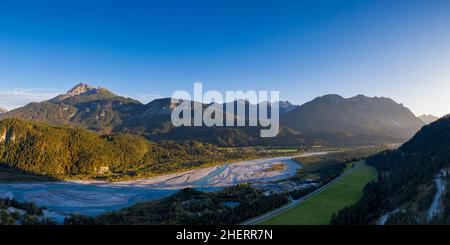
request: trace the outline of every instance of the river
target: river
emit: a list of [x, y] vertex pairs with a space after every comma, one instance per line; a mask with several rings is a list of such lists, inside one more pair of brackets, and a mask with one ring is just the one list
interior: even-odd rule
[[[37, 183], [16, 183], [0, 184], [0, 197], [14, 198], [20, 201], [26, 201], [33, 202], [40, 206], [46, 206], [49, 210], [61, 213], [76, 213], [95, 216], [105, 212], [119, 209], [146, 200], [153, 200], [165, 197], [185, 188], [193, 188], [204, 191], [213, 191], [241, 183], [269, 182], [283, 179], [293, 176], [301, 166], [291, 158], [325, 154], [329, 152], [313, 152], [300, 155], [258, 159], [199, 169], [180, 173], [120, 182], [78, 181], [73, 181]], [[280, 163], [285, 164], [284, 170], [267, 171], [272, 165]]]

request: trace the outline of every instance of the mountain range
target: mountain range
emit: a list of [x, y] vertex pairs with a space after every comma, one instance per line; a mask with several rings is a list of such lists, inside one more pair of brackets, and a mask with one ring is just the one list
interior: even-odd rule
[[[144, 136], [149, 139], [199, 140], [220, 145], [234, 146], [245, 145], [269, 145], [342, 144], [350, 143], [359, 144], [368, 144], [384, 142], [403, 142], [408, 139], [424, 125], [410, 110], [390, 99], [377, 97], [371, 98], [361, 95], [346, 99], [338, 95], [325, 95], [299, 106], [294, 105], [287, 101], [280, 102], [280, 134], [274, 138], [263, 139], [259, 137], [259, 127], [174, 127], [171, 122], [171, 112], [176, 106], [169, 98], [157, 99], [145, 105], [136, 100], [117, 95], [104, 88], [95, 87], [81, 83], [66, 93], [44, 102], [32, 103], [25, 106], [0, 115], [0, 119], [15, 118], [42, 122], [53, 125], [79, 127], [104, 134], [126, 132]], [[259, 107], [246, 101], [239, 100], [234, 102], [234, 106], [244, 103], [247, 115], [251, 107]], [[205, 109], [210, 105], [202, 104], [202, 108]], [[225, 105], [217, 105], [223, 110]]]
[[124, 120], [144, 111], [144, 106], [139, 102], [132, 99], [119, 96], [103, 88], [92, 87], [86, 84], [81, 83], [76, 86], [65, 94], [56, 97], [47, 101], [36, 103], [31, 103], [25, 106], [11, 111], [1, 116], [0, 118], [16, 118], [47, 123], [53, 125], [66, 125], [75, 126], [103, 133], [110, 133], [116, 127], [122, 125]]
[[361, 95], [346, 99], [338, 95], [327, 95], [317, 98], [300, 106], [292, 111], [281, 116], [281, 124], [303, 133], [310, 134], [337, 133], [370, 134], [390, 136], [405, 139], [412, 137], [424, 124], [421, 120], [417, 118], [409, 109], [389, 98], [377, 97], [371, 98]]

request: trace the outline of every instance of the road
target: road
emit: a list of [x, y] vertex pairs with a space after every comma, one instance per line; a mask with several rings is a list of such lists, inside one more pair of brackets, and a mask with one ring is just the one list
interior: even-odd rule
[[285, 205], [274, 210], [268, 212], [259, 216], [252, 218], [240, 224], [242, 225], [254, 225], [260, 222], [275, 216], [306, 201], [311, 198], [320, 193], [326, 189], [346, 176], [350, 174], [358, 168], [360, 167], [360, 164], [357, 164], [357, 165], [343, 173], [343, 174], [326, 184], [319, 188], [313, 192], [297, 200], [293, 200], [289, 203]]

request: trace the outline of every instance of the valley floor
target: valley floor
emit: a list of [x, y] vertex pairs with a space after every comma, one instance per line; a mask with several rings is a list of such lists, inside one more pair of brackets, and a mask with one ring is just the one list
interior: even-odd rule
[[337, 212], [343, 208], [351, 205], [359, 200], [362, 196], [364, 186], [371, 181], [376, 180], [377, 176], [376, 170], [363, 162], [362, 162], [353, 168], [355, 168], [352, 172], [336, 181], [322, 190], [315, 193], [292, 207], [273, 216], [269, 216], [265, 219], [261, 220], [256, 224], [269, 225], [326, 225], [330, 222], [332, 214]]
[[[0, 184], [0, 196], [16, 199], [22, 201], [33, 202], [40, 206], [45, 206], [50, 209], [64, 213], [74, 212], [89, 215], [97, 215], [109, 211], [118, 209], [141, 201], [161, 198], [172, 194], [181, 189], [190, 187], [206, 191], [211, 191], [241, 183], [269, 182], [283, 179], [293, 176], [301, 166], [291, 159], [298, 156], [267, 158], [241, 162], [194, 170], [186, 172], [136, 180], [120, 182], [106, 182], [80, 181], [68, 182]], [[284, 168], [268, 171], [272, 166], [280, 163], [284, 164]], [[327, 152], [316, 152], [299, 155], [306, 156], [327, 154]]]

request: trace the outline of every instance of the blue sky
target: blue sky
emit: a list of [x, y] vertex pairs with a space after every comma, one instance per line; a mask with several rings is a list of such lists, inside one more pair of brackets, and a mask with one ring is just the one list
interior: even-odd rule
[[263, 1], [213, 1], [111, 1], [0, 1], [0, 105], [11, 109], [29, 102], [43, 100], [64, 92], [80, 82], [105, 87], [119, 94], [137, 98], [145, 102], [157, 96], [169, 96], [177, 89], [192, 91], [194, 82], [203, 82], [204, 89], [227, 90], [279, 90], [281, 98], [299, 104], [324, 94], [335, 93], [348, 97], [360, 94], [389, 97], [404, 104], [417, 114], [432, 113], [440, 116], [450, 111], [450, 1], [442, 0], [337, 1]]

